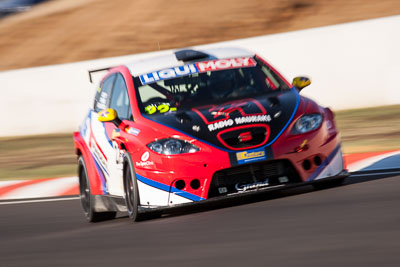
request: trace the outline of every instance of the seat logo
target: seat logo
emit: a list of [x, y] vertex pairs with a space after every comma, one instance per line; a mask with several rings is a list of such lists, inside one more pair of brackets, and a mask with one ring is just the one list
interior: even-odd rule
[[244, 142], [251, 141], [252, 139], [252, 135], [250, 131], [246, 132], [240, 133], [238, 138], [240, 142]]

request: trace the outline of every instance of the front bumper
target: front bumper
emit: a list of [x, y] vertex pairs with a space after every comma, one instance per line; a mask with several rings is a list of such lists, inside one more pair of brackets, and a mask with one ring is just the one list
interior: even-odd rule
[[315, 184], [334, 180], [347, 178], [349, 174], [347, 170], [344, 170], [338, 174], [334, 176], [323, 178], [323, 179], [304, 182], [299, 182], [280, 185], [275, 186], [263, 187], [247, 191], [229, 194], [222, 196], [213, 197], [208, 199], [199, 201], [180, 204], [173, 205], [169, 206], [149, 207], [139, 207], [139, 212], [144, 213], [161, 212], [166, 214], [183, 212], [188, 210], [192, 210], [194, 207], [199, 208], [205, 208], [210, 207], [216, 204], [223, 205], [223, 204], [236, 203], [242, 200], [245, 200], [255, 196], [260, 195], [267, 193], [281, 190], [286, 189]]

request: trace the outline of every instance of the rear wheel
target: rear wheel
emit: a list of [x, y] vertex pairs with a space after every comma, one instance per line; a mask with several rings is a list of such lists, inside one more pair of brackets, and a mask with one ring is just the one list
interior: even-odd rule
[[125, 201], [129, 217], [134, 221], [140, 221], [141, 217], [138, 211], [138, 208], [140, 204], [138, 187], [137, 183], [136, 174], [133, 165], [131, 157], [128, 152], [126, 154], [124, 166], [124, 187]]
[[80, 197], [81, 203], [86, 219], [90, 222], [96, 222], [113, 219], [116, 217], [116, 212], [98, 212], [94, 211], [94, 198], [91, 193], [89, 180], [88, 178], [86, 166], [84, 161], [83, 156], [79, 156], [78, 163], [79, 181]]
[[325, 181], [318, 182], [313, 184], [314, 189], [317, 190], [321, 190], [330, 188], [335, 187], [337, 187], [343, 185], [345, 178], [339, 178], [337, 179], [336, 179]]

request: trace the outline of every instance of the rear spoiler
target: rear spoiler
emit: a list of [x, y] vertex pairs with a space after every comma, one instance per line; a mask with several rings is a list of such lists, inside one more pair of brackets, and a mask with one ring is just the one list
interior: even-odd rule
[[111, 69], [112, 68], [114, 67], [109, 67], [107, 68], [97, 69], [93, 70], [89, 70], [88, 73], [89, 75], [89, 79], [90, 83], [93, 83], [92, 74], [93, 73], [104, 71], [107, 71]]

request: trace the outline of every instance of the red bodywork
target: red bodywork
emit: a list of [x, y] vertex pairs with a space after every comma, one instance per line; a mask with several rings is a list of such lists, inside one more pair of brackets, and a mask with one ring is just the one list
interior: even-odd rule
[[[137, 174], [146, 178], [168, 186], [174, 187], [176, 180], [184, 180], [186, 185], [182, 190], [206, 200], [213, 174], [220, 170], [230, 168], [231, 164], [228, 152], [186, 135], [181, 132], [148, 119], [142, 115], [136, 102], [137, 98], [131, 74], [127, 67], [121, 66], [110, 70], [107, 76], [117, 72], [122, 73], [127, 86], [133, 118], [133, 121], [124, 120], [120, 127], [120, 135], [113, 138], [113, 130], [117, 127], [112, 123], [104, 123], [108, 138], [114, 140], [120, 148], [130, 153], [134, 162], [140, 162], [144, 152], [148, 151], [154, 164], [150, 166], [134, 166]], [[307, 181], [319, 167], [314, 163], [317, 155], [323, 162], [340, 144], [332, 112], [328, 109], [322, 108], [310, 99], [300, 96], [297, 110], [288, 126], [271, 146], [274, 159], [288, 159], [296, 169], [302, 181]], [[84, 156], [87, 166], [92, 195], [104, 195], [104, 178], [100, 173], [92, 154], [89, 149], [80, 132], [75, 132], [74, 137], [76, 153]], [[188, 156], [180, 155], [160, 155], [148, 149], [146, 145], [154, 141], [171, 137], [191, 142], [201, 150]], [[303, 115], [316, 113], [323, 114], [323, 123], [319, 128], [309, 133], [297, 135], [290, 134], [297, 119]], [[193, 179], [198, 179], [201, 185], [197, 190], [188, 186]], [[140, 135], [129, 134], [126, 130], [129, 126], [140, 130]], [[306, 170], [303, 165], [304, 160], [309, 160], [311, 166]], [[248, 141], [251, 135], [245, 134], [241, 137]], [[292, 87], [285, 79], [281, 77], [288, 85]], [[268, 127], [265, 123], [262, 127]], [[253, 125], [241, 127], [253, 127]]]

